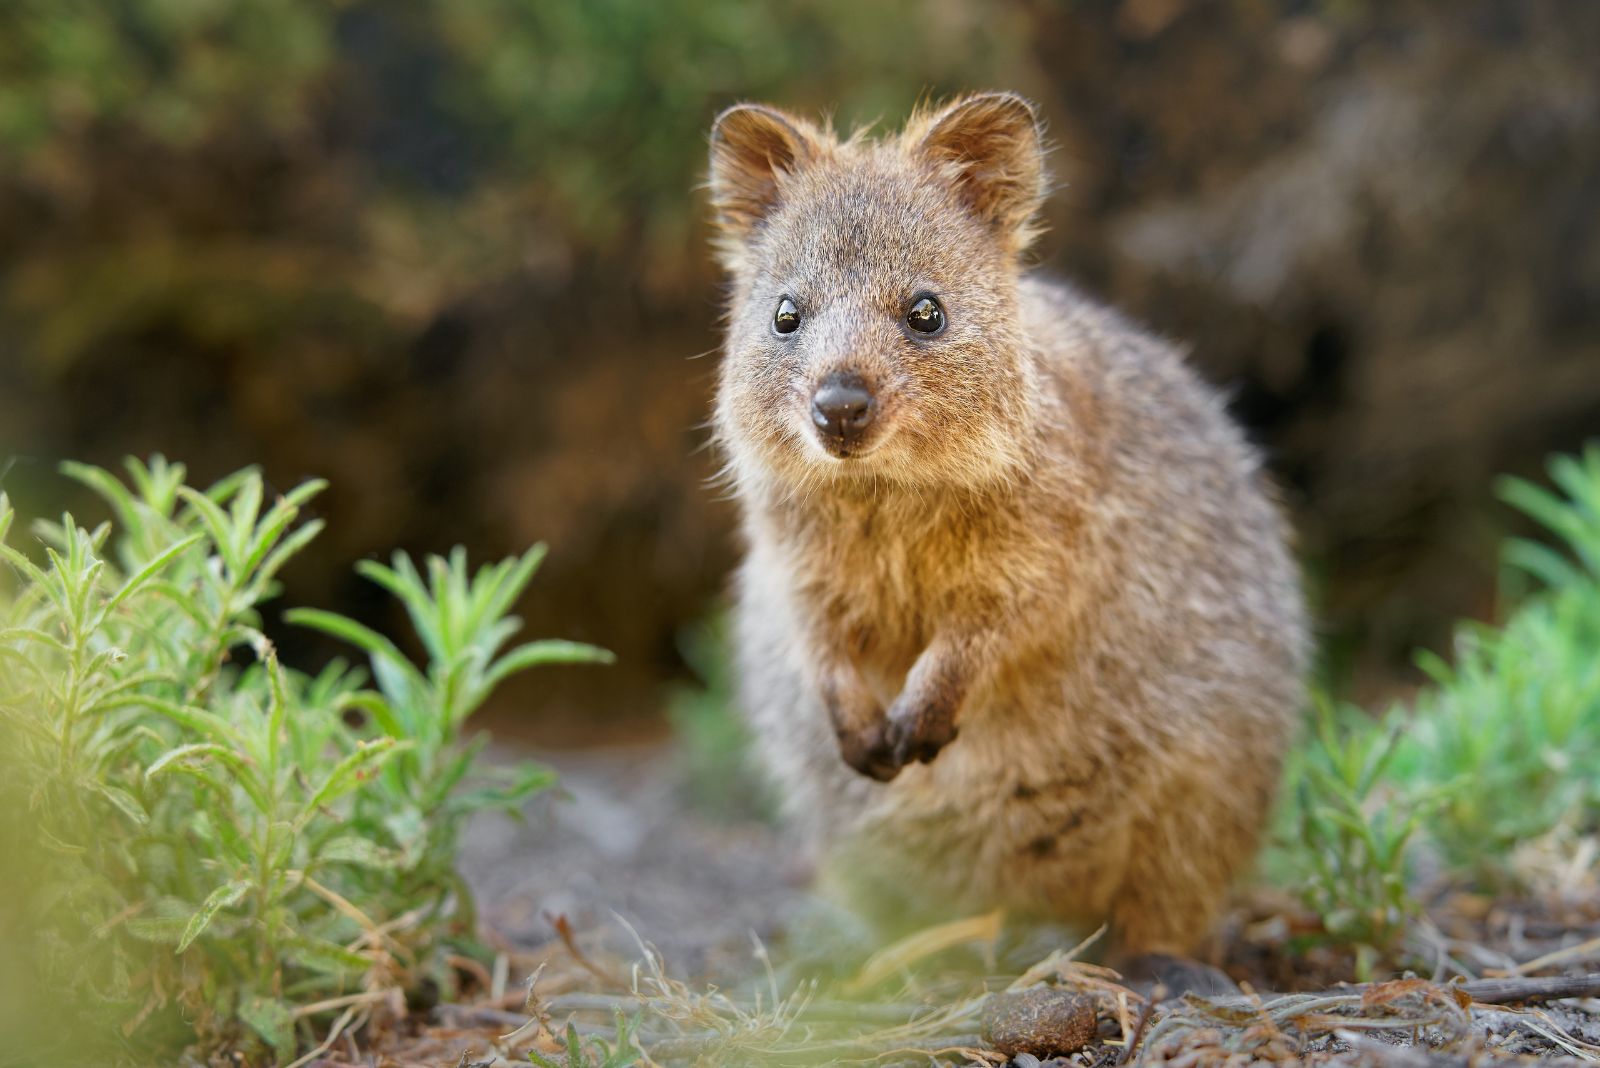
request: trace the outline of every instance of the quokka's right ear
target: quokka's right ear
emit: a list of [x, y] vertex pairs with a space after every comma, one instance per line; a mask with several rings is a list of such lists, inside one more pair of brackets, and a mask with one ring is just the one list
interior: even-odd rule
[[742, 242], [776, 205], [784, 178], [821, 154], [823, 143], [819, 134], [809, 124], [764, 105], [744, 104], [732, 106], [717, 117], [711, 132], [709, 189], [717, 224], [728, 238]]
[[1028, 245], [1036, 232], [1032, 221], [1045, 193], [1046, 179], [1040, 122], [1034, 106], [1021, 96], [1008, 92], [989, 92], [963, 97], [939, 112], [916, 116], [908, 126], [907, 135], [913, 141], [915, 153], [939, 166], [970, 209], [993, 227], [1002, 240], [1019, 252]]

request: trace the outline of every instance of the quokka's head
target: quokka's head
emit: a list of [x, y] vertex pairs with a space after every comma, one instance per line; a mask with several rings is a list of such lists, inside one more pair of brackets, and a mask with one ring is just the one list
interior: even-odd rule
[[1029, 242], [1046, 183], [1039, 123], [1031, 104], [1014, 94], [990, 92], [916, 114], [896, 137], [838, 139], [824, 128], [767, 106], [740, 104], [722, 113], [712, 130], [710, 182], [719, 256], [733, 278], [715, 424], [735, 474], [812, 487], [833, 483], [977, 486], [1005, 480], [1024, 462], [1035, 402], [1034, 366], [1018, 320], [1019, 259]]

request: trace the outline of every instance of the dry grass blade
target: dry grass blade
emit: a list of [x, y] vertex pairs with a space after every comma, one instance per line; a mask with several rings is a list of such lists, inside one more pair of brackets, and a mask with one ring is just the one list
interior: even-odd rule
[[1600, 956], [1600, 936], [1573, 946], [1551, 952], [1519, 965], [1515, 968], [1501, 974], [1516, 976], [1522, 976], [1574, 961], [1592, 959]]
[[606, 986], [622, 986], [622, 980], [608, 972], [593, 961], [578, 945], [576, 934], [568, 917], [564, 914], [552, 914], [547, 911], [542, 915], [557, 934], [573, 960]]
[[861, 992], [910, 968], [919, 961], [957, 946], [976, 943], [992, 948], [1000, 937], [1004, 918], [1004, 911], [996, 910], [989, 913], [922, 929], [874, 953], [845, 987], [847, 992]]
[[353, 1030], [352, 1024], [359, 1028], [360, 1023], [355, 1023], [358, 1012], [362, 1014], [366, 1006], [359, 1004], [351, 1004], [331, 1026], [327, 1035], [321, 1044], [289, 1064], [284, 1068], [300, 1068], [316, 1060], [331, 1049], [347, 1029]]
[[292, 1014], [296, 1019], [314, 1016], [321, 1013], [349, 1007], [369, 1006], [388, 999], [392, 992], [386, 988], [327, 999], [299, 1006], [292, 1010]]
[[1519, 1022], [1522, 1027], [1545, 1038], [1580, 1059], [1592, 1062], [1600, 1062], [1600, 1045], [1587, 1042], [1569, 1033], [1545, 1012], [1538, 1009], [1530, 1009], [1516, 1015], [1520, 1017]]

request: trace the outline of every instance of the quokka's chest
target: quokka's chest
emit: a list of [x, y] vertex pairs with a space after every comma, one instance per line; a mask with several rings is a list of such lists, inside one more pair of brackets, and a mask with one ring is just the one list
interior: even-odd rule
[[796, 569], [796, 587], [806, 609], [839, 647], [849, 650], [862, 669], [875, 669], [890, 675], [902, 675], [944, 625], [963, 614], [962, 600], [979, 584], [966, 554], [953, 550], [942, 532], [886, 529], [872, 522], [860, 522], [829, 532], [831, 536], [800, 555], [812, 562]]

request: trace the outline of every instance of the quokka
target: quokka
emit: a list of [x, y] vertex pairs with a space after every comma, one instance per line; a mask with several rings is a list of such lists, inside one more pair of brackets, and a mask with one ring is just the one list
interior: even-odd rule
[[854, 888], [904, 919], [950, 917], [988, 908], [1086, 926], [1108, 922], [1122, 955], [1186, 954], [1213, 926], [1232, 880], [1251, 860], [1302, 702], [1308, 628], [1287, 530], [1255, 451], [1176, 349], [1065, 285], [1028, 272], [1023, 261], [1047, 185], [1040, 125], [1027, 100], [989, 92], [916, 113], [897, 136], [838, 138], [822, 126], [764, 105], [728, 109], [712, 129], [710, 182], [719, 257], [732, 279], [714, 427], [741, 510], [747, 553], [737, 576], [736, 653], [742, 701], [792, 816]]

